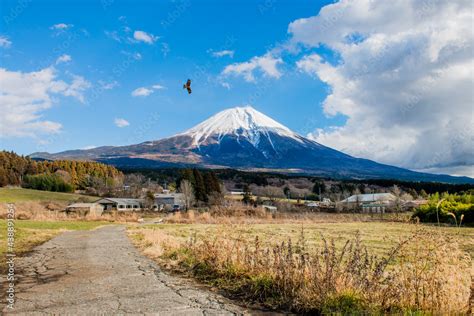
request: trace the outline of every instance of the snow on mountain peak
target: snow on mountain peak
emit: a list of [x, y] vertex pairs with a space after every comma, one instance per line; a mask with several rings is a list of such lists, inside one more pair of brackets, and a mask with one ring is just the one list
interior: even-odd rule
[[262, 134], [268, 137], [271, 143], [269, 132], [294, 139], [301, 142], [300, 137], [285, 126], [279, 123], [250, 106], [244, 106], [242, 107], [236, 107], [224, 110], [218, 113], [206, 120], [181, 134], [193, 137], [193, 145], [198, 146], [211, 136], [217, 136], [219, 140], [226, 135], [234, 135], [238, 137], [245, 137], [257, 148]]

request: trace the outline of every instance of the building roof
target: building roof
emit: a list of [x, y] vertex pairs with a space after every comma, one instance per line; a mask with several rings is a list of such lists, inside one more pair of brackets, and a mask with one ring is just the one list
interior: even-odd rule
[[358, 203], [367, 202], [388, 201], [394, 200], [395, 198], [394, 194], [388, 193], [373, 193], [369, 194], [363, 194], [353, 195], [348, 198], [341, 201], [342, 202], [354, 202], [352, 203], [360, 202]]
[[179, 198], [183, 197], [183, 193], [170, 193], [166, 194], [155, 194], [155, 198], [173, 198], [177, 197]]
[[99, 200], [94, 203], [105, 203], [108, 201], [115, 204], [131, 204], [144, 203], [144, 200], [142, 199], [123, 198], [103, 198]]
[[267, 205], [263, 205], [262, 204], [263, 208], [270, 210], [277, 210], [277, 207], [275, 206]]
[[67, 208], [89, 208], [93, 206], [97, 205], [97, 203], [74, 203], [72, 204], [67, 206]]

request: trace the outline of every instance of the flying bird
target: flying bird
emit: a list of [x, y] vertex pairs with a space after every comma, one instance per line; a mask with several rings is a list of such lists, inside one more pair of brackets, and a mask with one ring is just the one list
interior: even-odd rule
[[183, 85], [183, 89], [187, 89], [189, 95], [190, 94], [192, 93], [191, 86], [191, 81], [189, 78], [186, 83], [186, 84]]

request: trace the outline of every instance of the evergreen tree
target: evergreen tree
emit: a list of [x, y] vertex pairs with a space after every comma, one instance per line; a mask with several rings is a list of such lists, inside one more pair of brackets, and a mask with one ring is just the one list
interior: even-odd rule
[[212, 193], [213, 192], [221, 193], [221, 188], [219, 179], [217, 177], [213, 171], [207, 171], [209, 172], [205, 172], [203, 176], [205, 185], [206, 194], [208, 195]]
[[248, 184], [246, 184], [243, 186], [243, 190], [244, 194], [243, 197], [242, 202], [246, 204], [252, 203], [252, 194], [251, 192]]
[[324, 182], [315, 181], [312, 191], [313, 193], [318, 195], [321, 194], [325, 193], [326, 189]]
[[193, 170], [189, 169], [183, 169], [181, 170], [177, 180], [176, 181], [176, 187], [179, 188], [181, 184], [182, 181], [185, 180], [189, 181], [193, 186], [194, 187], [196, 182], [195, 181], [193, 173]]
[[206, 189], [203, 177], [201, 173], [198, 169], [194, 168], [193, 170], [193, 174], [195, 182], [194, 187], [195, 195], [196, 199], [203, 202], [207, 202], [208, 201], [208, 197], [206, 193]]

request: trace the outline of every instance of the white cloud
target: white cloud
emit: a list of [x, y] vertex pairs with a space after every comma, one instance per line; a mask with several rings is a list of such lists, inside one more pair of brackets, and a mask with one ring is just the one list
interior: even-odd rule
[[165, 87], [159, 84], [156, 84], [151, 87], [156, 90], [160, 90], [165, 89]]
[[71, 84], [57, 79], [57, 73], [54, 68], [50, 67], [34, 72], [30, 72], [10, 71], [0, 67], [0, 114], [0, 137], [36, 137], [40, 134], [58, 133], [62, 126], [60, 123], [46, 120], [43, 117], [44, 111], [50, 108], [56, 101], [54, 97], [56, 95], [71, 96], [84, 103], [83, 91], [91, 85], [83, 78], [75, 75]]
[[104, 34], [108, 37], [118, 42], [122, 42], [122, 39], [117, 31], [106, 31], [108, 30], [104, 31]]
[[150, 33], [144, 32], [145, 31], [135, 30], [133, 36], [135, 40], [144, 42], [148, 44], [152, 44], [157, 40], [160, 38]]
[[142, 55], [138, 52], [135, 52], [121, 51], [122, 54], [130, 58], [132, 58], [136, 60], [140, 60], [142, 59]]
[[72, 60], [71, 56], [67, 54], [65, 54], [61, 55], [61, 56], [57, 58], [56, 63], [57, 64], [70, 62]]
[[90, 145], [86, 146], [80, 149], [84, 150], [88, 150], [93, 149], [98, 147], [94, 145]]
[[50, 29], [55, 30], [66, 30], [74, 26], [71, 24], [59, 23], [57, 24], [56, 24], [50, 27]]
[[234, 51], [232, 50], [223, 50], [221, 51], [217, 51], [210, 53], [215, 57], [219, 57], [230, 56], [228, 57], [233, 58], [234, 54]]
[[98, 81], [100, 85], [103, 90], [110, 90], [118, 86], [120, 84], [116, 81], [107, 82], [100, 80]]
[[159, 84], [155, 84], [150, 87], [140, 87], [132, 91], [131, 95], [135, 97], [144, 97], [148, 96], [154, 92], [156, 90], [160, 90], [165, 89], [167, 88]]
[[130, 125], [130, 123], [126, 120], [122, 118], [115, 118], [114, 123], [117, 127], [122, 128]]
[[117, 31], [104, 31], [105, 35], [110, 38], [120, 43], [133, 44], [140, 43], [138, 42], [143, 42], [151, 45], [155, 43], [160, 37], [147, 32], [139, 30], [135, 30], [133, 33], [133, 38], [131, 35], [132, 29], [126, 26]]
[[472, 165], [468, 166], [464, 166], [460, 165], [461, 166], [445, 167], [438, 167], [422, 169], [418, 169], [415, 171], [438, 174], [447, 174], [455, 176], [467, 176], [473, 178], [474, 178], [474, 169]]
[[9, 37], [4, 36], [0, 36], [0, 47], [7, 48], [9, 48], [10, 47], [12, 43], [8, 38]]
[[220, 85], [228, 90], [230, 90], [231, 87], [229, 83], [227, 82], [222, 81], [221, 83], [220, 81]]
[[288, 26], [292, 44], [311, 48], [323, 45], [333, 50], [340, 60], [336, 63], [328, 61], [313, 53], [305, 56], [297, 62], [297, 67], [327, 83], [331, 90], [323, 104], [324, 113], [331, 116], [341, 114], [347, 117], [346, 125], [317, 131], [309, 135], [319, 142], [357, 156], [414, 169], [439, 168], [451, 168], [474, 165], [474, 136], [472, 86], [472, 71], [474, 64], [472, 53], [473, 42], [471, 1], [435, 1], [428, 4], [417, 1], [405, 1], [393, 2], [364, 0], [360, 1], [343, 1], [324, 7], [317, 16], [296, 20]]
[[136, 89], [130, 94], [135, 97], [141, 96], [139, 97], [145, 97], [153, 93], [153, 90], [145, 87], [141, 87]]
[[83, 76], [71, 75], [73, 76], [73, 80], [71, 84], [66, 85], [62, 91], [61, 89], [61, 93], [66, 96], [71, 96], [77, 99], [82, 103], [86, 102], [84, 96], [83, 92], [92, 86], [91, 85], [85, 78], [81, 77]]
[[273, 56], [269, 53], [262, 56], [258, 56], [254, 57], [248, 62], [236, 63], [226, 66], [222, 73], [224, 75], [229, 75], [233, 74], [239, 76], [243, 76], [246, 81], [251, 82], [255, 81], [254, 71], [258, 70], [266, 76], [273, 78], [280, 78], [282, 74], [276, 65], [284, 63], [282, 59]]

